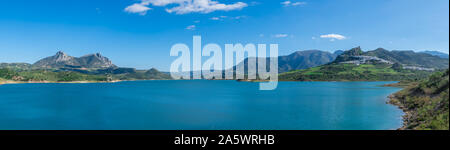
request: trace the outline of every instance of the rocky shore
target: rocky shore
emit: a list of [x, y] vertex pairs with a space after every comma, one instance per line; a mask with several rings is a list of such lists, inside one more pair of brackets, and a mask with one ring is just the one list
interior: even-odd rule
[[[398, 130], [406, 130], [406, 127], [410, 124], [409, 120], [414, 116], [412, 114], [413, 112], [409, 110], [397, 99], [395, 95], [397, 93], [394, 93], [388, 96], [389, 99], [390, 100], [385, 103], [390, 104], [396, 106], [404, 112], [404, 114], [402, 117], [403, 122], [403, 126], [397, 129]], [[395, 83], [382, 85], [385, 87], [395, 87], [404, 89], [405, 88], [412, 85], [414, 83], [410, 82], [406, 82], [403, 81]]]
[[400, 109], [405, 113], [402, 117], [403, 119], [403, 126], [397, 129], [398, 130], [404, 130], [408, 129], [406, 128], [410, 123], [409, 119], [413, 117], [413, 112], [409, 110], [396, 98], [394, 94], [390, 94], [392, 95], [388, 96], [389, 100], [387, 103], [398, 107]]

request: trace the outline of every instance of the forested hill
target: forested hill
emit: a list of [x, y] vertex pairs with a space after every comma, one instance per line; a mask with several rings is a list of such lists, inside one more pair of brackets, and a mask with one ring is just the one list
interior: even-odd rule
[[147, 70], [138, 70], [134, 68], [126, 68], [118, 67], [112, 63], [112, 61], [98, 53], [77, 57], [70, 56], [60, 50], [54, 55], [42, 59], [33, 64], [21, 63], [0, 63], [0, 79], [4, 82], [8, 81], [11, 82], [61, 82], [84, 81], [100, 81], [104, 82], [116, 80], [154, 80], [172, 79], [169, 74], [161, 72], [154, 68]]
[[445, 68], [448, 68], [448, 59], [438, 57], [423, 53], [418, 53], [407, 51], [388, 51], [381, 48], [373, 51], [363, 52], [360, 47], [357, 47], [344, 52], [340, 55], [331, 63], [306, 69], [290, 71], [279, 75], [279, 80], [310, 81], [389, 81], [412, 80], [419, 80], [427, 77], [434, 71]]
[[399, 92], [393, 95], [390, 102], [401, 107], [406, 113], [404, 117], [405, 125], [402, 129], [416, 129], [449, 130], [449, 69], [443, 72], [437, 72], [426, 79], [418, 83], [414, 83], [410, 86]]
[[367, 57], [374, 57], [388, 61], [388, 62], [401, 64], [403, 66], [410, 67], [432, 68], [437, 69], [445, 69], [449, 67], [449, 58], [444, 58], [421, 52], [417, 53], [413, 51], [403, 50], [402, 51], [394, 50], [391, 51], [381, 48], [376, 49], [371, 51], [363, 52], [359, 46], [350, 50], [346, 51], [342, 54], [338, 56], [334, 62], [339, 63], [345, 61], [350, 61], [362, 56]]

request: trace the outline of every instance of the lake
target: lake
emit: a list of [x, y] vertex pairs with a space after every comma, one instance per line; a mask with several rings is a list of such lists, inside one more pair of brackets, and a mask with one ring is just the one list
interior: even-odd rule
[[53, 83], [39, 84], [14, 84], [0, 85], [0, 130], [38, 130], [45, 129], [56, 130], [60, 129], [69, 130], [208, 130], [236, 129], [243, 130], [259, 129], [266, 130], [387, 130], [396, 129], [402, 126], [402, 111], [393, 105], [386, 104], [387, 96], [400, 90], [399, 88], [378, 86], [391, 82], [279, 82], [277, 89], [272, 91], [259, 91], [259, 83], [230, 81], [184, 80], [177, 81], [136, 81], [112, 83], [64, 84]]

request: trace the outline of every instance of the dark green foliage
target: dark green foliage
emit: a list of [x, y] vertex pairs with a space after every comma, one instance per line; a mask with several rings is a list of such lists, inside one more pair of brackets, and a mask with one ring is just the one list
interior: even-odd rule
[[449, 67], [449, 62], [448, 58], [443, 58], [424, 53], [416, 53], [413, 51], [390, 51], [380, 48], [373, 51], [369, 51], [364, 53], [363, 55], [374, 56], [390, 61], [396, 63], [398, 63], [410, 66], [417, 66], [429, 68], [445, 69]]
[[[318, 66], [321, 65], [326, 64], [333, 61], [338, 55], [337, 53], [331, 53], [323, 51], [315, 50], [309, 50], [307, 51], [299, 51], [294, 53], [287, 56], [280, 56], [278, 59], [279, 72], [281, 73], [299, 69], [305, 69]], [[269, 64], [269, 61], [267, 61], [267, 64]]]
[[429, 55], [437, 56], [442, 58], [449, 59], [449, 54], [443, 53], [444, 52], [434, 51], [424, 51], [421, 53], [431, 54]]
[[[380, 48], [373, 51], [363, 52], [359, 46], [350, 50], [344, 52], [336, 58], [336, 60], [331, 63], [317, 67], [301, 70], [297, 70], [279, 74], [279, 80], [313, 81], [396, 81], [405, 80], [414, 81], [426, 78], [432, 72], [416, 70], [403, 69], [404, 65], [409, 66], [436, 68], [448, 68], [448, 59], [444, 59], [439, 57], [423, 53], [417, 53], [410, 51], [388, 51]], [[375, 58], [380, 58], [386, 60], [386, 61], [381, 62], [373, 60], [369, 60], [360, 65], [347, 63], [352, 61], [360, 59], [360, 57], [353, 57], [355, 56], [371, 56]], [[392, 66], [390, 62], [394, 63]]]
[[409, 114], [406, 117], [407, 124], [405, 129], [421, 129], [444, 130], [449, 130], [449, 69], [443, 72], [438, 72], [432, 75], [428, 78], [401, 91], [395, 94], [391, 102], [399, 105], [403, 106]]
[[140, 70], [133, 73], [116, 74], [114, 75], [113, 76], [114, 79], [123, 80], [163, 80], [172, 79], [170, 75], [159, 71], [156, 69], [153, 68], [147, 71]]
[[59, 51], [53, 56], [47, 57], [38, 61], [32, 65], [24, 63], [13, 63], [9, 64], [3, 63], [0, 64], [0, 69], [5, 68], [0, 71], [0, 77], [2, 80], [25, 81], [42, 81], [59, 82], [82, 81], [101, 81], [124, 80], [140, 80], [163, 79], [172, 79], [168, 74], [160, 72], [154, 68], [147, 71], [143, 70], [137, 70], [134, 68], [123, 68], [115, 66], [109, 59], [99, 54], [99, 53], [87, 55], [80, 57], [73, 57], [68, 55], [61, 51]]
[[428, 76], [431, 72], [422, 71], [404, 70], [397, 70], [393, 69], [391, 65], [387, 64], [365, 64], [361, 65], [349, 64], [330, 64], [321, 66], [302, 70], [295, 71], [279, 74], [279, 80], [311, 81], [390, 81], [409, 80], [413, 80], [422, 79]]
[[333, 62], [338, 62], [349, 61], [353, 60], [351, 58], [351, 56], [359, 56], [363, 54], [363, 52], [360, 47], [355, 47], [357, 48], [354, 48], [350, 50], [343, 52], [341, 55], [337, 56], [336, 60]]
[[[307, 50], [305, 51], [298, 51], [289, 55], [285, 56], [279, 56], [278, 59], [278, 71], [281, 73], [293, 70], [311, 68], [309, 67], [314, 67], [328, 63], [333, 61], [340, 52], [332, 53], [316, 50]], [[252, 69], [257, 69], [258, 64], [257, 62], [258, 58], [252, 57], [250, 58], [246, 58], [244, 61], [233, 67], [234, 71], [237, 67], [244, 65], [245, 71], [246, 73], [250, 67], [251, 70]], [[248, 61], [251, 60], [249, 61], [254, 61], [257, 63], [254, 65], [248, 66]], [[269, 66], [270, 58], [266, 58], [266, 63], [267, 69]]]
[[165, 73], [161, 73], [161, 72], [154, 68], [151, 69], [146, 72], [145, 71], [146, 76], [152, 77], [154, 79], [171, 79], [171, 76], [170, 75]]
[[106, 76], [91, 75], [83, 74], [75, 72], [57, 72], [44, 70], [40, 70], [24, 71], [18, 72], [8, 69], [0, 69], [0, 78], [7, 79], [5, 80], [22, 81], [41, 81], [60, 82], [81, 81], [106, 81]]
[[172, 79], [169, 74], [163, 73], [155, 69], [151, 69], [147, 71], [139, 71], [133, 70], [135, 71], [131, 73], [117, 74], [97, 74], [99, 75], [92, 74], [88, 74], [77, 72], [70, 71], [52, 70], [37, 70], [19, 71], [19, 72], [9, 69], [0, 69], [0, 78], [5, 80], [20, 81], [32, 81], [36, 82], [39, 81], [60, 82], [83, 81], [100, 81], [123, 80], [148, 80], [155, 79], [159, 80], [166, 79]]
[[2, 69], [0, 69], [0, 78], [7, 79], [5, 80], [10, 80], [19, 75], [14, 71], [10, 69], [4, 68]]
[[60, 82], [81, 81], [106, 81], [106, 76], [90, 75], [80, 73], [76, 72], [66, 72], [68, 71], [61, 72], [57, 72], [42, 70], [32, 70], [34, 71], [18, 72], [18, 73], [22, 79], [20, 80], [23, 81], [47, 81]]
[[346, 51], [337, 57], [333, 63], [338, 63], [342, 62], [355, 60], [356, 58], [350, 56], [372, 56], [380, 58], [391, 62], [400, 64], [408, 66], [413, 66], [429, 68], [441, 69], [445, 69], [449, 67], [449, 62], [448, 58], [443, 58], [425, 53], [416, 53], [413, 51], [389, 51], [381, 48], [371, 51], [364, 52], [358, 47], [350, 50]]
[[77, 72], [85, 74], [101, 75], [110, 74], [120, 74], [131, 73], [135, 73], [138, 71], [134, 68], [129, 68], [113, 67], [109, 67], [111, 68], [97, 69], [86, 69], [68, 68], [60, 68], [57, 70], [66, 71], [70, 71]]
[[11, 69], [17, 71], [27, 70], [31, 69], [31, 64], [25, 63], [0, 63], [0, 69], [2, 68], [6, 68]]
[[397, 71], [402, 71], [403, 70], [403, 66], [402, 65], [398, 63], [394, 63], [391, 68]]

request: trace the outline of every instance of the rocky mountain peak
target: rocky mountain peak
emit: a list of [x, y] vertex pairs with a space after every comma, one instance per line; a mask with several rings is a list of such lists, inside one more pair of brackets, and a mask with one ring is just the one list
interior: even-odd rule
[[103, 56], [99, 53], [92, 54], [83, 56], [78, 58], [77, 57], [73, 57], [68, 55], [62, 51], [58, 51], [54, 56], [48, 57], [40, 60], [34, 64], [33, 65], [34, 67], [41, 68], [65, 68], [69, 67], [82, 68], [103, 68], [116, 67], [108, 58]]
[[59, 51], [55, 54], [54, 58], [55, 56], [55, 61], [57, 62], [61, 62], [68, 61], [74, 57], [69, 56], [65, 53], [63, 51]]
[[58, 51], [56, 54], [56, 56], [60, 56], [67, 55], [66, 53], [62, 51]]
[[345, 54], [353, 56], [358, 56], [362, 54], [363, 52], [360, 47], [360, 46], [353, 48], [343, 53]]
[[103, 68], [116, 67], [108, 58], [103, 56], [99, 53], [94, 53], [96, 54], [91, 54], [83, 56], [79, 58], [78, 58], [81, 64], [86, 64], [86, 67], [91, 68]]

